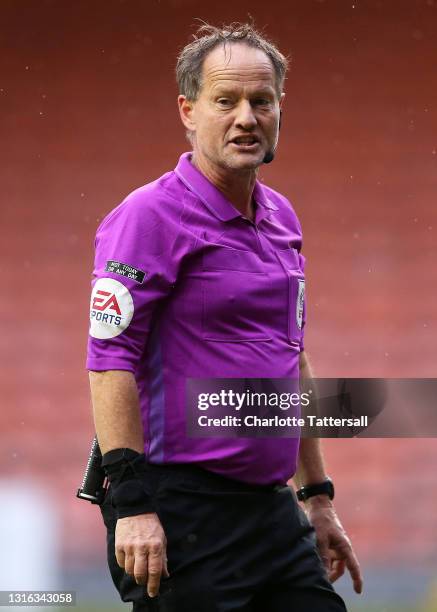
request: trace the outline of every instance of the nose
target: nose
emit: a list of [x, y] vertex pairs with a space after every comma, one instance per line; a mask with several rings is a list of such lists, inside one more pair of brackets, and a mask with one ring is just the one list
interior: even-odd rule
[[244, 130], [248, 130], [252, 129], [256, 126], [257, 122], [256, 118], [254, 114], [253, 109], [250, 103], [246, 100], [242, 100], [237, 108], [237, 114], [235, 120], [235, 125], [236, 127]]

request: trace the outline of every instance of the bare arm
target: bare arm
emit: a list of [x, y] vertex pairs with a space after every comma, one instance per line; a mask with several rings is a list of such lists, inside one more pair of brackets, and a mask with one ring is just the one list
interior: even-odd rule
[[135, 379], [132, 373], [127, 371], [112, 370], [101, 372], [93, 372], [89, 374], [95, 426], [100, 448], [103, 454], [117, 448], [130, 448], [140, 453], [144, 453], [144, 446], [137, 387]]
[[[329, 579], [333, 582], [343, 575], [346, 566], [352, 578], [354, 589], [358, 594], [362, 592], [363, 583], [359, 564], [349, 539], [338, 518], [331, 500], [325, 495], [318, 495], [312, 497], [305, 502], [305, 508], [309, 519], [316, 531], [319, 551], [328, 573]], [[320, 438], [301, 438], [298, 465], [294, 480], [298, 487], [321, 482], [326, 479], [326, 473], [321, 446]], [[313, 374], [310, 364], [305, 352], [300, 352], [300, 378], [313, 379]]]
[[[98, 441], [103, 454], [117, 448], [130, 448], [140, 453], [144, 453], [144, 446], [137, 386], [133, 374], [126, 371], [90, 372], [90, 383], [95, 425]], [[117, 562], [127, 573], [133, 576], [138, 584], [146, 585], [149, 596], [153, 597], [158, 594], [161, 575], [168, 576], [166, 553], [166, 538], [158, 517], [154, 512], [117, 519], [115, 547]]]

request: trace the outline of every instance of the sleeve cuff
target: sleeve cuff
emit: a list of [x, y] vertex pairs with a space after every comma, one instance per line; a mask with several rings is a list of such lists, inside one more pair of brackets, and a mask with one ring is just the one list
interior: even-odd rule
[[135, 373], [137, 369], [137, 364], [132, 360], [127, 358], [117, 357], [89, 357], [86, 362], [86, 369], [90, 371], [97, 371], [120, 370], [131, 371], [129, 372]]

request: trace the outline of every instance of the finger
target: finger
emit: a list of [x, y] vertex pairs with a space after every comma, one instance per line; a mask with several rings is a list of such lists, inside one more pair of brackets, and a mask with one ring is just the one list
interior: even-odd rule
[[148, 568], [147, 587], [147, 591], [150, 597], [154, 597], [158, 594], [161, 574], [162, 570], [163, 562], [163, 553], [162, 546], [156, 546], [149, 549], [148, 560]]
[[115, 554], [118, 566], [119, 565], [123, 570], [125, 567], [125, 554], [123, 549], [118, 549], [116, 546]]
[[331, 570], [329, 573], [329, 578], [330, 582], [334, 582], [344, 574], [345, 570], [345, 561], [343, 560], [339, 560], [335, 559], [332, 563]]
[[136, 583], [140, 585], [146, 585], [147, 579], [147, 573], [148, 565], [147, 554], [142, 551], [136, 553], [135, 556], [134, 570], [133, 573]]
[[351, 547], [345, 554], [345, 562], [351, 576], [353, 584], [354, 589], [357, 594], [361, 593], [363, 589], [363, 581], [361, 572], [359, 564], [355, 554]]
[[133, 575], [134, 575], [135, 556], [129, 553], [125, 555], [124, 569], [126, 574]]

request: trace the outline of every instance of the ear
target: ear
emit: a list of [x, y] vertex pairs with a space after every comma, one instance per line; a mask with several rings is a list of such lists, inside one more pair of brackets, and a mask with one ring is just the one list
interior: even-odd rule
[[178, 95], [178, 103], [179, 111], [182, 122], [186, 128], [190, 131], [195, 131], [194, 110], [194, 103], [189, 101], [184, 95]]
[[283, 102], [286, 94], [284, 93], [283, 92], [280, 96], [279, 101], [279, 106], [281, 110], [282, 108]]

